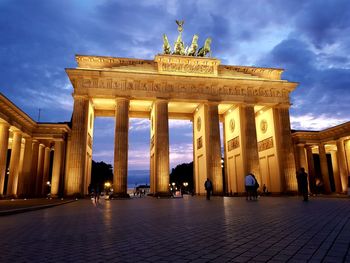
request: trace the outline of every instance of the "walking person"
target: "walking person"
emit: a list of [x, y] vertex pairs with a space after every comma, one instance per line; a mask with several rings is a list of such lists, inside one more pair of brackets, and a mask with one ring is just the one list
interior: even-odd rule
[[253, 197], [253, 193], [255, 185], [255, 180], [251, 173], [250, 173], [246, 175], [245, 180], [246, 199], [247, 200], [252, 200]]
[[209, 200], [210, 200], [211, 190], [212, 192], [213, 187], [212, 183], [209, 179], [208, 177], [204, 185], [205, 186], [206, 194], [206, 199]]
[[251, 174], [255, 182], [253, 188], [253, 199], [257, 200], [258, 198], [258, 189], [260, 185], [259, 184], [254, 174]]
[[303, 198], [304, 201], [308, 201], [308, 184], [307, 173], [306, 173], [304, 168], [302, 167], [301, 167], [298, 172], [297, 175], [297, 180], [300, 185], [298, 185], [298, 189], [300, 189], [300, 193], [302, 194]]

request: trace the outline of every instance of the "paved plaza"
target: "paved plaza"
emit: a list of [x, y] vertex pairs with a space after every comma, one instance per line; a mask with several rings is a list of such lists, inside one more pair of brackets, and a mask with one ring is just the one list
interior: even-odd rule
[[256, 201], [246, 201], [244, 197], [229, 198], [215, 197], [208, 201], [203, 197], [186, 196], [181, 199], [157, 199], [149, 197], [107, 201], [101, 200], [97, 206], [90, 200], [83, 200], [47, 209], [0, 217], [1, 248], [0, 262], [350, 262], [350, 200], [346, 198], [313, 198], [307, 203], [296, 197], [263, 197]]

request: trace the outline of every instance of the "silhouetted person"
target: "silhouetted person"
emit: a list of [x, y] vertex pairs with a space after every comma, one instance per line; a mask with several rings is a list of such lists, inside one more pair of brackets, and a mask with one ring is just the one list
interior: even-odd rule
[[207, 192], [206, 197], [207, 198], [205, 199], [210, 200], [210, 195], [213, 188], [212, 183], [209, 179], [208, 177], [204, 185], [205, 186], [206, 194]]
[[256, 181], [250, 172], [247, 176], [246, 174], [245, 181], [246, 198], [246, 200], [252, 200], [254, 193], [253, 194], [254, 190]]
[[304, 168], [302, 166], [299, 170], [297, 175], [298, 187], [300, 190], [300, 192], [303, 196], [304, 201], [308, 201], [308, 184], [307, 173], [306, 173]]

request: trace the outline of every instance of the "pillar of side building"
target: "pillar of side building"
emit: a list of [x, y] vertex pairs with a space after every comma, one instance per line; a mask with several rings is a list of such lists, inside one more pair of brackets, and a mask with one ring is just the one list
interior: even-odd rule
[[21, 174], [19, 175], [18, 188], [18, 196], [22, 196], [26, 197], [29, 196], [30, 190], [31, 171], [32, 161], [32, 138], [30, 137], [25, 137], [24, 151], [24, 155], [22, 161], [22, 163], [23, 161]]
[[308, 145], [306, 147], [307, 165], [308, 169], [307, 171], [309, 178], [309, 188], [312, 193], [315, 193], [316, 191], [315, 178], [315, 172], [313, 156], [312, 150], [312, 146]]
[[155, 191], [155, 196], [162, 197], [166, 197], [170, 196], [169, 189], [169, 136], [168, 113], [168, 101], [163, 99], [157, 99], [154, 103], [153, 107], [154, 135], [153, 134], [154, 142], [154, 154], [151, 162], [153, 161], [153, 165], [151, 164], [151, 169], [155, 169], [150, 172], [155, 176], [153, 181], [155, 184], [154, 193]]
[[327, 159], [325, 148], [325, 145], [322, 143], [318, 145], [319, 150], [320, 164], [321, 170], [322, 180], [323, 178], [324, 189], [325, 193], [331, 193], [331, 188], [330, 184], [328, 168]]
[[0, 196], [3, 195], [4, 191], [4, 186], [6, 171], [7, 152], [8, 150], [9, 130], [10, 125], [4, 122], [0, 122]]
[[84, 182], [86, 163], [87, 153], [87, 144], [88, 122], [89, 105], [89, 101], [88, 97], [84, 96], [74, 95], [74, 103], [72, 121], [71, 141], [70, 145], [69, 156], [68, 155], [69, 161], [68, 174], [65, 174], [67, 178], [65, 188], [65, 194], [69, 196], [76, 195], [82, 195], [84, 191], [84, 187], [83, 182]]
[[296, 160], [297, 166], [296, 168], [298, 169], [303, 168], [308, 172], [307, 160], [305, 152], [305, 145], [303, 144], [297, 144], [297, 153]]
[[7, 189], [7, 195], [17, 195], [18, 180], [19, 162], [20, 158], [21, 146], [22, 135], [20, 131], [14, 131], [13, 134], [12, 149], [11, 153], [9, 169], [9, 173]]
[[29, 196], [35, 196], [36, 190], [36, 186], [37, 170], [38, 164], [39, 146], [39, 141], [38, 141], [34, 139], [32, 143], [32, 158], [30, 183], [29, 188]]
[[246, 104], [241, 106], [240, 107], [240, 131], [242, 139], [241, 140], [242, 144], [243, 168], [243, 173], [245, 177], [248, 173], [252, 173], [257, 177], [255, 178], [260, 178], [259, 159], [258, 153], [257, 138], [255, 116], [254, 105]]
[[208, 132], [208, 136], [206, 137], [207, 141], [207, 162], [208, 176], [212, 179], [213, 187], [213, 194], [219, 195], [223, 195], [223, 177], [221, 165], [221, 150], [220, 135], [219, 120], [218, 107], [218, 103], [208, 102], [207, 109], [205, 119], [205, 125]]
[[35, 194], [37, 196], [41, 196], [42, 192], [43, 173], [44, 169], [44, 165], [45, 149], [45, 145], [41, 144], [39, 144], [38, 156], [37, 163], [36, 177], [35, 180], [36, 181]]
[[115, 136], [114, 159], [114, 169], [113, 184], [114, 196], [124, 198], [129, 196], [127, 192], [127, 181], [128, 159], [128, 143], [129, 121], [129, 99], [125, 98], [116, 98], [115, 123]]
[[54, 147], [53, 167], [52, 170], [51, 189], [51, 196], [53, 197], [57, 197], [59, 193], [59, 189], [60, 181], [62, 177], [63, 165], [63, 145], [64, 141], [62, 140], [55, 140]]
[[273, 114], [275, 126], [277, 155], [278, 155], [282, 185], [283, 189], [281, 190], [288, 192], [293, 192], [297, 191], [297, 184], [296, 175], [295, 160], [294, 155], [292, 138], [291, 133], [289, 111], [289, 105], [282, 105], [273, 108]]
[[342, 192], [341, 182], [339, 170], [337, 154], [337, 152], [334, 148], [330, 151], [331, 157], [332, 166], [333, 174], [334, 184], [335, 188], [335, 192], [340, 193]]
[[341, 189], [342, 193], [347, 193], [348, 189], [348, 181], [347, 166], [346, 161], [344, 144], [343, 140], [339, 139], [338, 139], [336, 143], [337, 147], [337, 153], [338, 165], [341, 183]]
[[50, 162], [50, 158], [51, 148], [49, 147], [45, 147], [44, 158], [43, 176], [42, 185], [42, 190], [41, 194], [42, 196], [46, 196], [49, 192], [49, 180]]

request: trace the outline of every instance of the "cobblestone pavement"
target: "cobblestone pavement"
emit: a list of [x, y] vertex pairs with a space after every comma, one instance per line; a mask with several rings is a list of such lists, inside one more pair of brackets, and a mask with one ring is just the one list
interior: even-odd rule
[[0, 222], [0, 262], [350, 262], [350, 199], [313, 198], [307, 203], [296, 197], [264, 197], [257, 201], [247, 201], [243, 198], [229, 198], [215, 197], [208, 201], [203, 197], [186, 196], [182, 199], [156, 199], [151, 197], [126, 200], [101, 201], [97, 206], [90, 200], [82, 200], [48, 209], [1, 217]]

